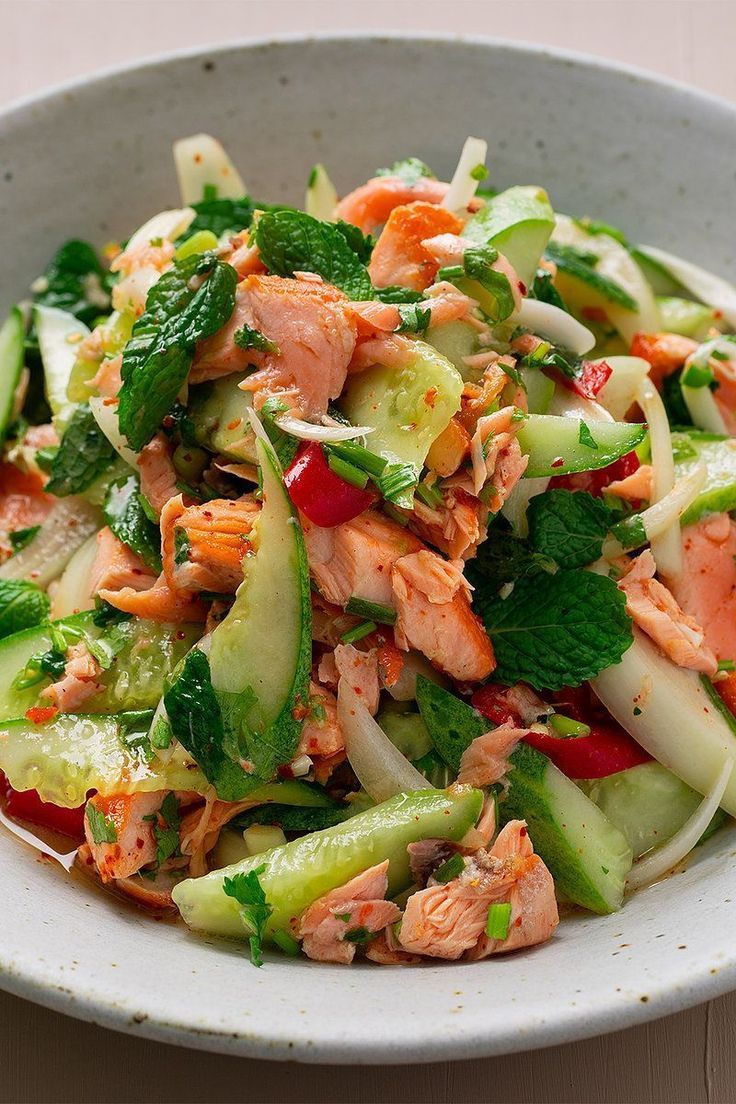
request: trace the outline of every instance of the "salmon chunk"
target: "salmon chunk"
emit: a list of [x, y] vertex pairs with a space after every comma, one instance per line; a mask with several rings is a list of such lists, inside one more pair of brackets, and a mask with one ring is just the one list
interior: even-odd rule
[[369, 271], [374, 286], [381, 287], [400, 285], [420, 292], [434, 282], [440, 266], [439, 262], [423, 244], [423, 240], [442, 234], [457, 235], [462, 228], [462, 221], [450, 212], [434, 204], [419, 201], [393, 208], [371, 256]]
[[416, 202], [439, 205], [444, 199], [449, 187], [447, 183], [428, 177], [420, 177], [415, 183], [408, 183], [400, 177], [387, 175], [373, 178], [344, 197], [335, 208], [335, 217], [357, 226], [365, 233], [374, 233], [386, 223], [391, 213], [396, 207]]
[[463, 753], [457, 782], [479, 788], [487, 787], [497, 782], [506, 774], [510, 767], [507, 759], [518, 743], [527, 734], [528, 730], [515, 727], [512, 723], [508, 722], [473, 740]]
[[157, 433], [141, 451], [138, 458], [141, 486], [141, 492], [150, 504], [157, 517], [159, 517], [163, 508], [170, 498], [178, 494], [177, 481], [177, 474], [172, 461], [173, 447], [163, 433]]
[[261, 508], [253, 496], [246, 495], [236, 500], [218, 499], [199, 505], [186, 507], [180, 494], [168, 501], [161, 514], [162, 549], [164, 576], [172, 589], [182, 591], [206, 591], [227, 594], [233, 594], [243, 580], [242, 558], [251, 550], [250, 533]]
[[60, 712], [69, 713], [79, 712], [85, 702], [96, 695], [102, 688], [99, 681], [102, 671], [96, 660], [88, 650], [86, 644], [81, 641], [69, 647], [63, 676], [56, 682], [44, 689], [40, 696], [50, 701]]
[[673, 586], [673, 594], [683, 611], [701, 627], [705, 635], [705, 643], [718, 660], [736, 659], [736, 525], [726, 513], [708, 516], [683, 530], [684, 571]]
[[191, 592], [171, 589], [163, 573], [148, 590], [138, 591], [130, 587], [114, 590], [103, 589], [99, 591], [99, 597], [121, 611], [143, 618], [166, 623], [189, 622], [204, 622], [207, 617], [207, 605], [199, 600], [198, 596]]
[[355, 877], [345, 885], [326, 894], [311, 905], [302, 916], [298, 926], [298, 935], [302, 942], [302, 948], [309, 958], [320, 961], [350, 964], [354, 957], [358, 941], [365, 941], [370, 935], [378, 933], [400, 918], [400, 911], [394, 903], [385, 900], [388, 883], [388, 859]]
[[328, 689], [313, 680], [310, 684], [309, 714], [303, 725], [297, 752], [297, 756], [305, 754], [311, 757], [329, 758], [344, 751], [344, 738], [337, 717], [337, 705], [335, 695]]
[[[190, 376], [190, 382], [196, 383], [255, 367], [255, 371], [244, 380], [243, 389], [256, 393], [255, 405], [270, 395], [282, 393], [289, 396], [303, 416], [316, 417], [325, 413], [329, 402], [341, 393], [355, 345], [356, 325], [346, 297], [335, 288], [320, 281], [287, 279], [276, 276], [254, 274], [247, 277], [238, 285], [234, 313], [225, 328], [199, 345]], [[244, 327], [255, 329], [274, 345], [270, 351], [241, 347], [235, 343], [235, 333]]]
[[85, 836], [96, 867], [103, 882], [129, 877], [156, 859], [156, 842], [153, 829], [155, 821], [155, 814], [160, 808], [166, 793], [161, 791], [103, 797], [98, 794], [91, 798], [89, 803], [105, 820], [111, 834], [115, 835], [114, 842], [96, 842], [90, 824], [88, 810], [85, 820]]
[[130, 548], [115, 537], [109, 527], [105, 526], [97, 535], [97, 553], [90, 572], [90, 596], [94, 597], [102, 590], [117, 590], [128, 587], [139, 592], [148, 589], [154, 584], [156, 577]]

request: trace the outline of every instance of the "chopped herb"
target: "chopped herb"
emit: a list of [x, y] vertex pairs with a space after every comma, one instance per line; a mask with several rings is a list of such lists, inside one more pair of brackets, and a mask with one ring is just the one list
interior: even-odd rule
[[419, 303], [412, 304], [399, 304], [398, 309], [400, 321], [394, 332], [421, 334], [425, 333], [431, 323], [431, 309], [423, 309]]
[[376, 481], [377, 485], [383, 497], [403, 507], [410, 508], [413, 497], [413, 490], [418, 481], [418, 474], [416, 469], [412, 464], [400, 463], [388, 463], [382, 474]]
[[425, 297], [422, 293], [397, 285], [391, 285], [383, 288], [373, 288], [373, 294], [378, 300], [388, 304], [394, 304], [417, 303], [421, 302]]
[[0, 639], [25, 629], [38, 625], [47, 617], [50, 605], [48, 596], [35, 584], [21, 580], [0, 579]]
[[262, 864], [256, 868], [246, 873], [237, 873], [232, 878], [224, 877], [223, 890], [226, 895], [235, 899], [240, 906], [242, 921], [250, 936], [250, 950], [251, 962], [258, 967], [263, 966], [262, 943], [266, 924], [273, 910], [267, 902], [259, 878], [266, 870], [266, 865]]
[[51, 463], [51, 477], [45, 488], [47, 493], [62, 497], [77, 493], [87, 488], [110, 467], [116, 456], [115, 450], [100, 429], [88, 404], [80, 404], [74, 411]]
[[730, 672], [736, 670], [736, 662], [731, 659], [725, 659], [718, 662], [718, 671], [723, 671]]
[[368, 601], [356, 596], [350, 596], [345, 608], [346, 613], [365, 618], [383, 624], [393, 625], [396, 620], [396, 613], [394, 609], [388, 606]]
[[328, 464], [331, 470], [339, 477], [350, 484], [360, 489], [364, 489], [368, 481], [368, 474], [348, 461], [343, 459], [334, 453], [328, 454]]
[[435, 881], [440, 884], [444, 884], [448, 883], [460, 875], [465, 868], [465, 863], [462, 855], [456, 853], [439, 866], [434, 872], [432, 876]]
[[436, 179], [435, 175], [426, 163], [415, 157], [410, 157], [396, 161], [392, 166], [376, 170], [376, 176], [389, 176], [398, 177], [410, 187], [414, 186], [423, 178]]
[[363, 264], [368, 265], [377, 240], [370, 234], [365, 234], [356, 226], [339, 219], [333, 225], [343, 236], [351, 249], [358, 257]]
[[354, 466], [363, 470], [373, 477], [381, 476], [387, 466], [387, 461], [383, 457], [352, 441], [331, 444], [328, 451], [345, 460]]
[[110, 275], [103, 267], [93, 247], [86, 242], [79, 240], [69, 240], [61, 246], [46, 269], [38, 290], [34, 295], [34, 302], [49, 307], [53, 307], [69, 312], [88, 325], [94, 324], [97, 317], [109, 304], [110, 290], [112, 282]]
[[683, 370], [680, 376], [680, 384], [695, 389], [703, 388], [711, 385], [714, 381], [714, 375], [712, 371], [708, 366], [691, 362]]
[[94, 611], [92, 615], [92, 620], [95, 625], [102, 628], [115, 624], [130, 620], [133, 615], [119, 610], [114, 607], [102, 599], [97, 598]]
[[436, 481], [431, 484], [423, 481], [418, 484], [415, 492], [422, 502], [430, 508], [437, 508], [444, 506], [444, 500], [441, 491], [438, 489]]
[[16, 530], [9, 532], [9, 539], [13, 554], [17, 553], [27, 546], [34, 538], [40, 530], [41, 525], [37, 525], [30, 527]]
[[344, 936], [344, 940], [358, 945], [363, 945], [375, 939], [378, 933], [374, 932], [364, 927], [357, 927], [346, 932]]
[[542, 302], [545, 302], [566, 311], [567, 309], [562, 298], [554, 285], [553, 277], [551, 272], [541, 268], [537, 270], [530, 292], [530, 297]]
[[107, 492], [104, 505], [105, 519], [113, 534], [143, 560], [146, 566], [160, 574], [161, 569], [161, 555], [160, 551], [161, 537], [156, 517], [150, 518], [144, 503], [151, 508], [139, 490], [139, 481], [136, 474], [132, 473], [112, 483]]
[[479, 182], [485, 180], [489, 175], [489, 171], [486, 166], [480, 163], [470, 170], [470, 174], [471, 178]]
[[247, 325], [244, 325], [233, 334], [234, 343], [240, 348], [245, 350], [252, 349], [279, 356], [279, 350], [277, 345], [265, 336], [262, 332]]
[[560, 567], [569, 568], [584, 567], [600, 557], [603, 544], [615, 516], [614, 512], [599, 499], [585, 492], [554, 489], [533, 497], [528, 507], [529, 542], [536, 551], [554, 560]]
[[494, 903], [489, 908], [485, 931], [488, 938], [502, 941], [506, 939], [508, 935], [512, 907], [510, 903]]
[[335, 914], [336, 919], [337, 919], [343, 923], [346, 924], [350, 922], [352, 914], [349, 912], [344, 913]]
[[110, 818], [106, 818], [104, 814], [90, 801], [86, 805], [85, 814], [94, 843], [111, 844], [117, 842], [117, 833], [114, 821]]
[[613, 535], [620, 543], [625, 550], [637, 548], [647, 543], [648, 538], [641, 514], [634, 514], [612, 526], [611, 531]]
[[177, 526], [174, 530], [174, 562], [178, 565], [182, 565], [189, 562], [191, 550], [191, 544], [186, 529], [181, 526]]
[[263, 261], [271, 273], [289, 278], [296, 271], [314, 272], [343, 291], [353, 300], [366, 300], [372, 298], [372, 286], [366, 267], [351, 247], [344, 233], [333, 224], [322, 222], [303, 212], [283, 210], [268, 212], [260, 217], [254, 231], [254, 236]]
[[377, 628], [377, 623], [369, 620], [363, 622], [342, 634], [340, 638], [344, 644], [353, 644], [374, 632]]
[[166, 794], [159, 811], [158, 816], [163, 823], [162, 827], [158, 822], [154, 825], [153, 832], [156, 843], [156, 861], [159, 866], [175, 854], [179, 847], [179, 829], [181, 821], [178, 802], [173, 792]]
[[579, 427], [579, 443], [592, 449], [597, 449], [598, 445], [591, 433], [589, 428], [585, 421], [581, 419]]

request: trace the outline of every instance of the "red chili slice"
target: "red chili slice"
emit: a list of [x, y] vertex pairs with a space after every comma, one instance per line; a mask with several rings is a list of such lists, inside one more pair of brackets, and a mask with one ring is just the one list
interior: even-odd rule
[[14, 790], [0, 772], [0, 787], [5, 795], [4, 808], [9, 816], [51, 829], [80, 840], [84, 838], [84, 816], [85, 804], [75, 808], [60, 807], [54, 804], [42, 801], [36, 790], [20, 791]]
[[334, 473], [328, 464], [321, 446], [314, 442], [301, 447], [296, 457], [284, 475], [284, 481], [294, 505], [314, 524], [321, 527], [334, 527], [349, 521], [365, 511], [377, 500], [373, 492], [355, 487]]
[[651, 757], [622, 729], [614, 724], [594, 724], [588, 736], [562, 738], [535, 731], [528, 732], [525, 741], [547, 756], [567, 776], [574, 779], [601, 778], [649, 761]]

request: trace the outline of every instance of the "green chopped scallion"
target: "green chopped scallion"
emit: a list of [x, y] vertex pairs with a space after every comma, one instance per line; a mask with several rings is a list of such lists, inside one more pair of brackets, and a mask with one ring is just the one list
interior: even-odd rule
[[297, 940], [293, 938], [290, 934], [283, 930], [278, 930], [272, 933], [272, 941], [286, 954], [292, 957], [296, 957], [299, 954], [300, 946]]
[[439, 884], [445, 884], [451, 881], [462, 873], [465, 867], [465, 863], [462, 855], [456, 853], [437, 868], [432, 875], [435, 882]]
[[352, 441], [335, 443], [329, 445], [329, 452], [337, 456], [356, 467], [366, 472], [371, 476], [378, 477], [384, 472], [388, 462], [382, 457], [362, 446]]
[[510, 903], [494, 903], [489, 908], [485, 931], [488, 938], [503, 941], [508, 937], [508, 933], [512, 907]]
[[349, 462], [336, 455], [333, 454], [328, 457], [328, 464], [331, 470], [340, 478], [352, 485], [360, 489], [365, 489], [369, 478], [367, 473]]
[[365, 600], [356, 596], [350, 596], [345, 608], [346, 613], [362, 617], [373, 622], [392, 625], [396, 622], [396, 611], [391, 607]]
[[373, 621], [364, 621], [341, 635], [341, 641], [345, 644], [353, 644], [367, 636], [377, 629], [377, 624]]
[[555, 713], [550, 716], [549, 723], [555, 731], [557, 735], [563, 738], [568, 738], [586, 736], [590, 734], [590, 726], [582, 722], [577, 721], [564, 715]]

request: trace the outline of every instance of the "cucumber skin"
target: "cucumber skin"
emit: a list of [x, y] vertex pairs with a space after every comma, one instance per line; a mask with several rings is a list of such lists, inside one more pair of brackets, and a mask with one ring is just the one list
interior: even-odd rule
[[[559, 893], [571, 901], [595, 913], [604, 914], [616, 911], [622, 903], [626, 876], [632, 865], [632, 852], [624, 836], [583, 792], [542, 754], [523, 742], [510, 757], [513, 768], [509, 775], [510, 786], [505, 799], [500, 804], [500, 816], [504, 823], [516, 818], [527, 822], [534, 847], [550, 870]], [[560, 818], [566, 814], [575, 815], [576, 807], [584, 810], [585, 821], [579, 820], [579, 826], [598, 842], [603, 843], [603, 835], [608, 836], [611, 842], [604, 843], [606, 850], [590, 859], [602, 858], [600, 873], [592, 877], [582, 865], [590, 849], [575, 845], [570, 835], [575, 824], [568, 825]], [[557, 796], [550, 791], [553, 786], [560, 790]]]
[[481, 791], [464, 788], [453, 791], [425, 790], [399, 795], [340, 824], [306, 836], [269, 851], [200, 878], [183, 881], [173, 891], [174, 901], [189, 927], [218, 935], [245, 938], [247, 933], [241, 922], [237, 903], [223, 892], [223, 879], [265, 865], [266, 869], [259, 878], [267, 899], [273, 910], [266, 929], [267, 936], [277, 930], [289, 930], [291, 921], [299, 917], [318, 898], [347, 882], [373, 865], [389, 859], [389, 895], [394, 895], [407, 887], [411, 879], [407, 849], [409, 843], [428, 838], [459, 840], [475, 823], [482, 809], [483, 797]]
[[24, 325], [22, 313], [15, 305], [10, 311], [0, 330], [0, 445], [2, 444], [12, 417], [16, 387], [19, 381], [24, 361]]

